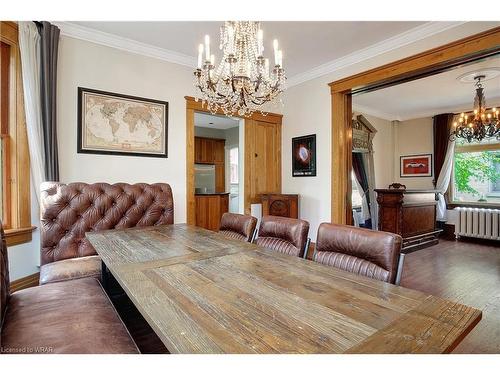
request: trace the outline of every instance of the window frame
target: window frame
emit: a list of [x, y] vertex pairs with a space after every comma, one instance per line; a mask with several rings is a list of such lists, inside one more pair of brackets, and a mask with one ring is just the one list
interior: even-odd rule
[[30, 170], [28, 140], [24, 110], [24, 101], [22, 83], [21, 64], [18, 37], [18, 24], [10, 21], [0, 21], [0, 40], [10, 46], [10, 67], [8, 97], [8, 130], [3, 136], [7, 149], [5, 153], [7, 175], [4, 179], [4, 187], [10, 192], [4, 197], [4, 208], [6, 212], [6, 221], [5, 234], [7, 245], [11, 246], [32, 241], [32, 233], [35, 228], [31, 223], [31, 205]]
[[[230, 146], [228, 151], [229, 157], [229, 179], [230, 185], [234, 185], [239, 184], [239, 171], [240, 166], [239, 163], [239, 146]], [[236, 174], [237, 182], [232, 182], [231, 178], [232, 174], [231, 167], [231, 151], [233, 150], [235, 149], [238, 151], [236, 152], [237, 168], [238, 170]]]
[[[500, 203], [494, 202], [464, 202], [455, 200], [454, 193], [455, 170], [453, 161], [452, 173], [449, 186], [446, 193], [448, 202], [447, 207], [449, 209], [462, 206], [476, 208], [500, 208]], [[454, 157], [456, 153], [472, 152], [493, 151], [500, 151], [500, 143], [487, 143], [483, 144], [474, 144], [456, 145], [454, 152]]]

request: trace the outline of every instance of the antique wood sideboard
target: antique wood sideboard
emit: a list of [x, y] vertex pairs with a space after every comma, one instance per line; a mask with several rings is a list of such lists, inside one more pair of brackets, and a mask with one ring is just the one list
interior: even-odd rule
[[262, 216], [270, 215], [275, 216], [279, 216], [298, 219], [298, 207], [299, 195], [295, 194], [261, 194], [262, 210]]
[[382, 189], [375, 189], [377, 196], [377, 200], [379, 207], [379, 217], [378, 230], [395, 233], [403, 236], [403, 247], [405, 254], [438, 243], [438, 235], [441, 231], [436, 228], [437, 195], [437, 191], [433, 190]]

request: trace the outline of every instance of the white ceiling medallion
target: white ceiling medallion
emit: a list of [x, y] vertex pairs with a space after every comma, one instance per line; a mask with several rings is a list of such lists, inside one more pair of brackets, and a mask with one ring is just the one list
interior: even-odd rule
[[457, 80], [463, 83], [476, 83], [476, 77], [481, 76], [481, 80], [482, 82], [490, 80], [500, 76], [500, 67], [488, 67], [490, 68], [480, 69], [476, 70], [465, 73], [456, 78]]

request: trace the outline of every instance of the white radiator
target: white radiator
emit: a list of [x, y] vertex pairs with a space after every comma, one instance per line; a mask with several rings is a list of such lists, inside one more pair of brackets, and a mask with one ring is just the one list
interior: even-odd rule
[[455, 233], [457, 238], [461, 236], [500, 240], [500, 209], [471, 208], [463, 207], [459, 207], [455, 209], [458, 213], [458, 217], [456, 218]]

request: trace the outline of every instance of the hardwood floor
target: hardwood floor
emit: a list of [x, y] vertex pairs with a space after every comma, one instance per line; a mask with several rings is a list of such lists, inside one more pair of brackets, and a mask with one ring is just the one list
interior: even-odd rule
[[483, 313], [483, 317], [481, 321], [456, 349], [452, 353], [500, 353], [500, 246], [496, 242], [478, 244], [463, 240], [459, 241], [440, 240], [440, 244], [406, 255], [401, 284], [402, 286], [418, 290], [481, 309]]

